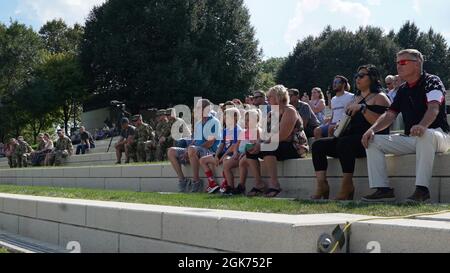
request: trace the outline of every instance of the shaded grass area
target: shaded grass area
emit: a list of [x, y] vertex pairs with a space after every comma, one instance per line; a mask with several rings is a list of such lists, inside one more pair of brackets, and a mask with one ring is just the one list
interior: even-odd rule
[[226, 197], [219, 195], [195, 194], [142, 193], [122, 191], [113, 191], [67, 188], [36, 187], [0, 185], [0, 192], [4, 193], [76, 199], [108, 201], [132, 203], [182, 207], [202, 208], [213, 209], [243, 211], [267, 213], [290, 214], [294, 215], [305, 214], [342, 213], [355, 214], [359, 214], [371, 216], [404, 216], [419, 213], [428, 213], [437, 212], [450, 209], [450, 205], [442, 205], [438, 204], [432, 205], [427, 204], [421, 205], [379, 204], [365, 204], [353, 202], [327, 202], [317, 203], [317, 202], [282, 199], [251, 198], [243, 197]]

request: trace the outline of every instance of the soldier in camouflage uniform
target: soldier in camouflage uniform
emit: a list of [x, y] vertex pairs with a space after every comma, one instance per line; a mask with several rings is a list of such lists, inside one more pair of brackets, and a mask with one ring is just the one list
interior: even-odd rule
[[54, 145], [54, 149], [53, 149], [52, 153], [49, 154], [49, 165], [51, 166], [55, 165], [56, 166], [60, 166], [64, 164], [68, 157], [72, 155], [73, 153], [73, 146], [70, 138], [66, 136], [62, 130], [58, 130], [57, 135], [58, 133], [58, 139]]
[[28, 162], [30, 158], [32, 152], [34, 152], [34, 151], [28, 143], [23, 140], [25, 139], [21, 136], [19, 136], [17, 140], [18, 140], [18, 145], [15, 150], [15, 158], [17, 163], [17, 167], [19, 168], [26, 167], [28, 166]]
[[158, 109], [152, 108], [153, 109], [149, 109], [148, 112], [149, 113], [146, 117], [145, 115], [145, 119], [151, 127], [155, 129], [157, 125], [157, 115]]
[[171, 136], [171, 132], [173, 123], [169, 121], [168, 117], [170, 109], [166, 110], [160, 110], [158, 113], [158, 124], [156, 130], [156, 138], [157, 144], [155, 156], [157, 161], [167, 161], [167, 152], [168, 148], [173, 147], [174, 141]]
[[14, 138], [13, 137], [5, 147], [4, 152], [5, 150], [5, 154], [8, 160], [8, 164], [10, 167], [11, 168], [16, 168], [17, 166], [17, 162], [15, 152], [16, 147], [17, 149], [18, 144], [17, 140]]
[[137, 162], [146, 162], [150, 160], [148, 153], [149, 149], [147, 148], [155, 145], [155, 136], [153, 128], [149, 125], [143, 122], [143, 119], [141, 115], [135, 115], [132, 120], [134, 123], [136, 128], [135, 135], [134, 139]]
[[138, 160], [134, 156], [135, 155], [134, 144], [134, 140], [135, 132], [136, 128], [130, 124], [129, 118], [122, 118], [121, 122], [121, 128], [120, 137], [119, 141], [115, 144], [117, 163], [115, 164], [121, 164], [122, 154], [125, 153], [126, 159], [125, 163], [128, 164], [130, 163], [130, 159], [133, 157], [133, 160]]

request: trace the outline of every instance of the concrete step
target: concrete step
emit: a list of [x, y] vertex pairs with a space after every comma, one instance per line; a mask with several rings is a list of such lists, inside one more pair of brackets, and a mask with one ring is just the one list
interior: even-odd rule
[[412, 220], [407, 219], [389, 220], [382, 220], [358, 223], [353, 224], [351, 228], [351, 233], [350, 248], [352, 253], [366, 253], [372, 251], [376, 253], [450, 253], [450, 221], [428, 220], [423, 220], [420, 218]]
[[[114, 151], [109, 153], [103, 152], [93, 152], [88, 154], [82, 155], [74, 155], [70, 157], [67, 161], [66, 166], [81, 166], [104, 165], [113, 165], [116, 161], [116, 156]], [[2, 159], [0, 162], [0, 169], [9, 169], [8, 163], [6, 159]]]
[[[318, 239], [324, 234], [330, 234], [338, 225], [342, 228], [346, 223], [369, 218], [363, 215], [338, 214], [294, 215], [274, 214], [163, 206], [43, 197], [5, 194], [0, 194], [0, 230], [65, 248], [68, 243], [78, 243], [82, 253], [98, 252], [117, 253], [212, 253], [222, 252], [243, 253], [318, 253]], [[372, 252], [391, 253], [422, 253], [427, 252], [446, 253], [450, 252], [450, 222], [440, 220], [448, 218], [448, 214], [406, 220], [402, 219], [376, 220], [354, 223], [347, 238], [350, 244], [337, 252], [366, 253]]]
[[[0, 184], [39, 186], [70, 187], [151, 192], [177, 192], [177, 176], [170, 164], [136, 165], [124, 165], [118, 166], [110, 165], [111, 155], [105, 154], [101, 155], [79, 156], [87, 161], [78, 161], [85, 167], [39, 168], [17, 169], [6, 169], [0, 170]], [[285, 161], [278, 164], [278, 174], [283, 191], [280, 197], [288, 198], [308, 199], [314, 193], [316, 180], [313, 165], [310, 159]], [[398, 201], [404, 201], [415, 189], [415, 156], [388, 157], [389, 174], [392, 186], [395, 187]], [[437, 203], [450, 203], [450, 168], [448, 167], [450, 154], [437, 156], [431, 187], [432, 202]], [[369, 188], [367, 173], [366, 159], [357, 160], [356, 172], [354, 180], [356, 189], [355, 196], [356, 200], [372, 192]], [[330, 159], [328, 172], [332, 199], [339, 191], [341, 176], [341, 169], [339, 161], [335, 159]], [[215, 172], [218, 183], [222, 181], [222, 168], [220, 166]], [[189, 166], [182, 169], [187, 177], [192, 177], [192, 170]], [[250, 176], [247, 181], [247, 189], [251, 189], [254, 184], [254, 179]], [[104, 156], [104, 161], [88, 161], [97, 156]], [[267, 174], [262, 161], [263, 178], [267, 181]], [[239, 174], [235, 169], [236, 184], [239, 180]], [[204, 173], [200, 172], [202, 179], [206, 181]], [[98, 166], [103, 163], [108, 165]]]

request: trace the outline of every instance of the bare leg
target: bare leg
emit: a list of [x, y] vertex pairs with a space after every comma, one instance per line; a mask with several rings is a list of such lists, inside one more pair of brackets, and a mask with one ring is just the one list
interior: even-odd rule
[[122, 156], [122, 149], [121, 147], [116, 145], [115, 150], [116, 148], [116, 154], [117, 162], [121, 162]]
[[204, 157], [199, 160], [199, 163], [200, 165], [203, 169], [205, 173], [211, 171], [211, 172], [213, 171], [211, 167], [210, 169], [210, 166], [214, 166], [215, 162], [215, 159], [213, 155], [209, 155], [211, 156]]
[[267, 169], [268, 174], [270, 178], [270, 182], [269, 187], [273, 189], [281, 189], [280, 184], [278, 180], [277, 167], [277, 158], [274, 156], [265, 156], [264, 159], [265, 168]]
[[249, 166], [246, 157], [244, 157], [240, 160], [239, 165], [240, 181], [240, 185], [244, 187], [245, 187], [248, 174], [248, 170]]
[[254, 175], [255, 179], [255, 188], [262, 190], [265, 186], [264, 182], [261, 180], [260, 163], [258, 160], [246, 159], [246, 161], [249, 167], [251, 173]]
[[177, 153], [175, 149], [171, 148], [168, 151], [168, 155], [169, 161], [170, 161], [172, 166], [176, 172], [178, 177], [180, 181], [184, 181], [185, 179], [185, 177], [182, 171], [182, 169], [180, 164], [178, 161], [177, 157]]
[[224, 174], [225, 178], [228, 183], [229, 187], [233, 188], [231, 189], [235, 188], [234, 180], [234, 176], [232, 170], [237, 167], [239, 166], [239, 161], [235, 160], [230, 158], [231, 159], [226, 159], [224, 162]]
[[200, 166], [199, 159], [197, 154], [197, 150], [195, 149], [196, 148], [192, 146], [188, 148], [188, 150], [189, 160], [193, 170], [193, 177], [194, 181], [200, 181], [199, 174], [199, 170]]

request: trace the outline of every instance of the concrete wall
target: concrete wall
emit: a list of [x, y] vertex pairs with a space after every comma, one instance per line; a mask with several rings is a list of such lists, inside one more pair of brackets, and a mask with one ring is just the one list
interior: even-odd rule
[[82, 125], [84, 126], [93, 133], [94, 133], [93, 129], [99, 129], [104, 127], [104, 121], [108, 118], [110, 118], [110, 108], [104, 108], [96, 110], [82, 113], [81, 118]]
[[[0, 230], [59, 246], [63, 248], [70, 242], [80, 242], [82, 253], [214, 253], [221, 252], [244, 253], [317, 253], [317, 239], [324, 233], [330, 234], [336, 226], [366, 218], [362, 215], [333, 214], [313, 215], [288, 215], [171, 207], [121, 203], [92, 201], [4, 194], [0, 194]], [[379, 243], [382, 253], [401, 252], [450, 252], [450, 214], [440, 216], [419, 218], [415, 220], [400, 220], [376, 221], [356, 223], [351, 228], [350, 252], [359, 253], [367, 253], [374, 242]]]
[[[93, 166], [56, 168], [6, 169], [0, 170], [0, 183], [5, 184], [40, 186], [73, 187], [115, 190], [122, 190], [152, 192], [177, 192], [177, 181], [176, 174], [169, 164], [145, 165], [100, 166], [96, 163], [86, 162], [85, 164]], [[314, 193], [315, 185], [314, 168], [310, 159], [287, 161], [278, 165], [278, 172], [283, 190], [281, 197], [308, 199]], [[415, 155], [398, 157], [388, 157], [389, 174], [393, 185], [396, 189], [398, 200], [406, 199], [414, 190], [415, 184]], [[431, 192], [433, 203], [450, 203], [450, 155], [437, 155], [433, 176]], [[357, 161], [355, 176], [356, 199], [371, 193], [368, 183], [366, 162], [365, 158]], [[329, 180], [331, 187], [331, 195], [334, 196], [338, 192], [342, 171], [338, 160], [331, 159], [329, 165]], [[218, 182], [222, 181], [222, 170], [220, 167], [216, 172]], [[251, 189], [255, 180], [250, 176], [246, 188]], [[183, 170], [188, 177], [192, 175], [192, 170], [188, 167]], [[235, 175], [238, 182], [238, 174], [236, 170]], [[262, 162], [262, 169], [264, 174], [264, 164]]]
[[[321, 232], [330, 230], [338, 224], [342, 224], [349, 219], [355, 219], [359, 216], [352, 216], [333, 214], [326, 217], [314, 216], [301, 216], [266, 214], [157, 206], [51, 198], [0, 194], [0, 230], [64, 247], [68, 242], [75, 241], [80, 242], [82, 252], [105, 252], [110, 253], [151, 252], [195, 252], [315, 252], [317, 239]], [[272, 236], [274, 233], [281, 236]]]

